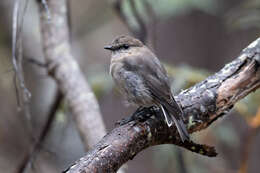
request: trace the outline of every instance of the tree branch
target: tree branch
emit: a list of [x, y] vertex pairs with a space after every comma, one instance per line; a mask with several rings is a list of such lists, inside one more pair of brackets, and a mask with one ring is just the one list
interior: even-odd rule
[[137, 38], [141, 40], [142, 42], [146, 43], [147, 39], [147, 30], [146, 25], [144, 20], [138, 12], [137, 8], [136, 1], [132, 0], [128, 0], [129, 2], [130, 9], [134, 19], [137, 23], [139, 28], [137, 29], [132, 26], [131, 27], [130, 19], [126, 14], [123, 9], [123, 0], [114, 0], [113, 2], [112, 0], [112, 5], [115, 11], [121, 20], [127, 27], [132, 34]]
[[49, 112], [45, 123], [42, 129], [38, 138], [34, 143], [32, 147], [29, 151], [27, 151], [22, 161], [18, 166], [17, 171], [17, 173], [25, 173], [27, 169], [30, 164], [34, 164], [33, 162], [41, 149], [41, 147], [46, 139], [51, 130], [51, 128], [54, 122], [56, 113], [60, 105], [62, 100], [62, 96], [60, 92], [58, 90], [57, 93], [55, 95], [54, 100], [50, 108], [50, 112]]
[[[203, 81], [188, 89], [183, 91], [175, 97], [182, 107], [185, 114], [185, 123], [187, 124], [189, 133], [192, 133], [206, 128], [220, 117], [229, 112], [235, 103], [250, 93], [256, 90], [260, 85], [260, 38], [259, 38], [248, 46], [235, 60], [228, 64], [216, 74], [209, 77]], [[175, 126], [171, 128], [168, 128], [163, 121], [156, 118], [150, 118], [143, 122], [132, 122], [116, 128], [106, 135], [95, 147], [79, 160], [65, 172], [69, 173], [90, 172], [116, 172], [120, 166], [135, 156], [139, 152], [150, 146], [162, 144], [174, 144], [185, 148], [185, 143], [182, 143]]]
[[68, 103], [75, 120], [77, 126], [81, 137], [85, 145], [85, 148], [88, 149], [98, 142], [105, 134], [105, 127], [102, 119], [97, 101], [93, 93], [85, 79], [77, 63], [71, 53], [70, 48], [67, 14], [67, 6], [66, 0], [53, 0], [43, 1], [45, 5], [41, 4], [42, 0], [38, 0], [39, 4], [41, 19], [40, 19], [42, 39], [43, 49], [49, 75], [53, 77], [57, 82], [58, 86]]

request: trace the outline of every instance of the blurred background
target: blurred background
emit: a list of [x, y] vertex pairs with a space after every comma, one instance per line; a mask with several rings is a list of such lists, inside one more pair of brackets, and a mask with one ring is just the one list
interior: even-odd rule
[[[167, 66], [168, 71], [172, 79], [174, 93], [191, 86], [217, 71], [238, 56], [241, 50], [260, 36], [260, 0], [118, 0], [97, 0], [68, 1], [70, 14], [69, 19], [70, 23], [72, 51], [87, 79], [91, 85], [98, 99], [103, 117], [108, 131], [115, 127], [115, 122], [131, 114], [135, 108], [125, 106], [122, 98], [116, 90], [109, 74], [110, 52], [103, 50], [104, 45], [110, 43], [114, 37], [123, 34], [132, 35], [141, 39], [148, 45]], [[32, 117], [27, 118], [23, 111], [18, 110], [15, 90], [13, 66], [11, 61], [12, 37], [12, 16], [14, 4], [14, 0], [0, 0], [0, 7], [0, 137], [0, 172], [12, 173], [20, 171], [26, 157], [30, 157], [27, 167], [26, 172], [59, 172], [84, 155], [85, 151], [65, 101], [60, 104], [55, 114], [54, 120], [45, 139], [37, 151], [30, 155], [36, 137], [38, 138], [46, 121], [56, 93], [56, 86], [54, 81], [49, 78], [45, 69], [33, 64], [25, 59], [32, 58], [40, 62], [44, 62], [41, 43], [39, 24], [39, 17], [37, 4], [33, 0], [23, 1], [22, 6], [26, 7], [22, 34], [24, 59], [23, 65], [26, 84], [32, 94], [29, 108]], [[216, 146], [219, 155], [215, 158], [208, 158], [195, 154], [172, 145], [164, 145], [151, 147], [138, 154], [135, 158], [127, 163], [126, 173], [160, 173], [174, 172], [179, 173], [244, 173], [248, 172], [255, 173], [259, 171], [260, 149], [260, 136], [258, 132], [260, 124], [260, 91], [258, 90], [237, 104], [233, 110], [226, 116], [218, 120], [207, 129], [192, 135], [195, 141]]]

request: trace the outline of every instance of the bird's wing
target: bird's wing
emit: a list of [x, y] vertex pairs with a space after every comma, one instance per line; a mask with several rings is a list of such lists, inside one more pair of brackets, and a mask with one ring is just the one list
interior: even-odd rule
[[[142, 78], [144, 82], [146, 87], [150, 92], [157, 105], [160, 106], [164, 114], [166, 121], [170, 120], [166, 123], [171, 124], [172, 119], [175, 123], [181, 138], [184, 141], [189, 139], [189, 135], [183, 122], [183, 113], [181, 109], [174, 99], [170, 89], [169, 80], [166, 71], [154, 54], [147, 49], [147, 51], [142, 53], [143, 54], [132, 55], [124, 60], [125, 61], [124, 65], [127, 70], [132, 71]], [[168, 115], [168, 111], [172, 116], [172, 117]], [[171, 118], [171, 120], [168, 119]]]
[[173, 114], [174, 114], [177, 119], [181, 119], [183, 114], [181, 109], [174, 99], [171, 92], [169, 81], [165, 68], [163, 66], [154, 54], [148, 49], [144, 49], [144, 52], [141, 53], [136, 55], [132, 55], [131, 57], [127, 58], [125, 58], [125, 66], [129, 71], [133, 71], [143, 78], [147, 87], [155, 100], [156, 101], [166, 107], [168, 111], [169, 111]]

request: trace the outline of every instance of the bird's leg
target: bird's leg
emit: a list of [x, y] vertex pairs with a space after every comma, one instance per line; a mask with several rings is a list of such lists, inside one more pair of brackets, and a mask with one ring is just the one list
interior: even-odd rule
[[129, 123], [127, 122], [136, 121], [143, 122], [149, 118], [153, 115], [155, 110], [154, 106], [148, 107], [144, 107], [140, 106], [132, 115], [117, 122], [116, 121], [116, 125], [123, 125]]

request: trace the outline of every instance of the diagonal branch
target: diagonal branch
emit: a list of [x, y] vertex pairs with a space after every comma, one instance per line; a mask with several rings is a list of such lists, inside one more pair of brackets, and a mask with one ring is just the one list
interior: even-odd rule
[[[229, 112], [235, 103], [260, 87], [260, 38], [259, 38], [251, 44], [234, 60], [214, 75], [210, 76], [203, 81], [188, 89], [183, 91], [175, 97], [182, 107], [185, 114], [186, 123], [188, 127], [189, 133], [192, 133], [206, 128], [220, 117]], [[155, 118], [151, 118], [143, 122], [132, 122], [116, 128], [109, 133], [89, 152], [66, 171], [68, 173], [76, 173], [83, 172], [87, 173], [100, 172], [116, 172], [121, 165], [133, 158], [136, 154], [150, 146], [162, 144], [174, 144], [185, 148], [185, 144], [181, 142], [176, 127], [168, 128], [163, 121]]]
[[70, 43], [67, 14], [67, 0], [38, 0], [41, 18], [40, 19], [42, 39], [43, 51], [49, 74], [57, 83], [60, 90], [66, 100], [67, 100], [81, 137], [85, 145], [85, 149], [89, 149], [105, 135], [105, 128], [96, 98], [93, 93], [90, 87], [86, 81], [79, 67], [70, 50]]

